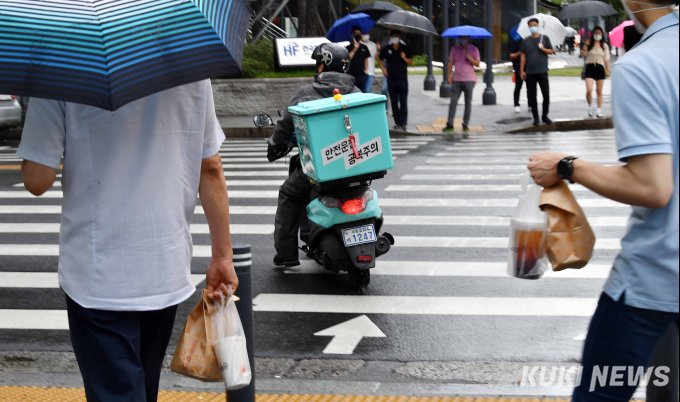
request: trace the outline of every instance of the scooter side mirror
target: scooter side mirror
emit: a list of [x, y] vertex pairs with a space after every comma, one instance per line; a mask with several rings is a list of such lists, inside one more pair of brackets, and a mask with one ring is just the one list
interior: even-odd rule
[[279, 117], [281, 118], [285, 117], [284, 116], [285, 109], [279, 109], [278, 112]]
[[274, 125], [274, 123], [271, 117], [267, 114], [260, 114], [256, 116], [253, 119], [255, 126], [260, 127], [260, 128]]

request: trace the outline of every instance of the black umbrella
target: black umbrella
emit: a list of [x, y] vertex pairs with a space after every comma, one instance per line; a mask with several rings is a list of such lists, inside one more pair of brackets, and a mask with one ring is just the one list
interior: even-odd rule
[[597, 17], [601, 16], [616, 15], [620, 13], [610, 5], [606, 3], [598, 1], [579, 1], [581, 2], [574, 3], [567, 6], [560, 12], [557, 18], [561, 20], [572, 19]]
[[377, 21], [378, 20], [385, 15], [393, 11], [397, 11], [402, 10], [398, 5], [384, 1], [375, 1], [373, 2], [365, 3], [358, 6], [354, 8], [351, 12], [351, 14], [358, 13], [364, 13], [368, 15], [373, 19]]
[[395, 29], [407, 33], [413, 33], [427, 35], [438, 35], [437, 30], [429, 19], [416, 13], [402, 10], [403, 11], [394, 11], [387, 14], [378, 21], [377, 25], [385, 27], [389, 29]]

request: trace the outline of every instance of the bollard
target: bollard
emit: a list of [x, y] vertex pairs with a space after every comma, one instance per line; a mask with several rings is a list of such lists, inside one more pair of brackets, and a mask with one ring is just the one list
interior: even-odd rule
[[227, 391], [227, 400], [231, 402], [255, 402], [255, 367], [253, 333], [253, 315], [252, 276], [251, 272], [252, 260], [251, 246], [243, 244], [233, 244], [233, 250], [234, 256], [233, 258], [235, 270], [239, 280], [239, 285], [235, 294], [241, 299], [236, 305], [243, 327], [246, 339], [248, 353], [252, 374], [252, 380], [249, 386], [236, 391]]

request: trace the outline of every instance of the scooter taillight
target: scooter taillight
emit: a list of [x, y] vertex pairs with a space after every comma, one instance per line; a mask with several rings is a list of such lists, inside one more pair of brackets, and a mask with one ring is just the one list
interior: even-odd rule
[[338, 206], [342, 211], [344, 213], [349, 215], [358, 214], [362, 212], [366, 209], [367, 203], [367, 196], [361, 196], [360, 198], [343, 201], [338, 201]]

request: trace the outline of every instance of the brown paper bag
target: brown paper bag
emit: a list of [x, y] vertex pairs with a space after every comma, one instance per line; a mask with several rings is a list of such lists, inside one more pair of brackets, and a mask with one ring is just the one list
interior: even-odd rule
[[569, 268], [582, 268], [587, 265], [592, 256], [596, 239], [584, 213], [564, 181], [557, 185], [543, 190], [540, 201], [540, 207], [548, 214], [547, 254], [552, 264], [554, 271], [560, 271]]
[[190, 314], [188, 318], [179, 341], [170, 366], [172, 371], [206, 382], [223, 382], [222, 374], [213, 350], [210, 338], [210, 317], [214, 310], [212, 300], [208, 298], [208, 290], [203, 290], [201, 299]]

